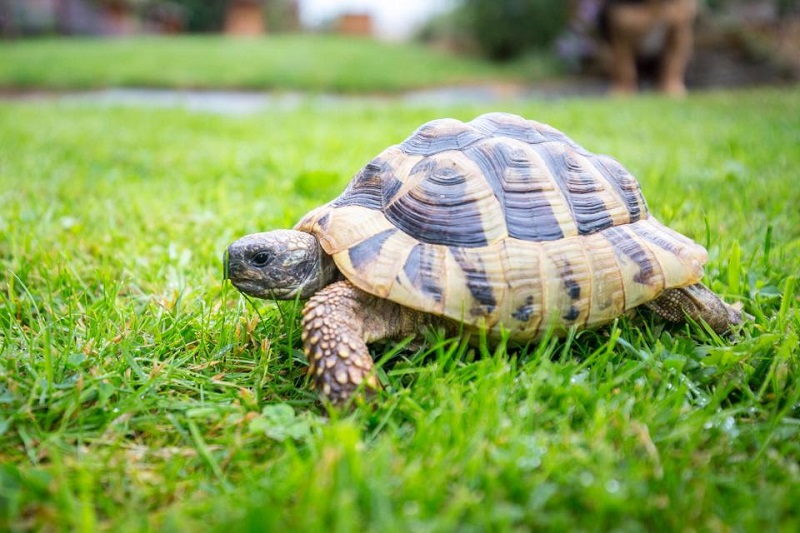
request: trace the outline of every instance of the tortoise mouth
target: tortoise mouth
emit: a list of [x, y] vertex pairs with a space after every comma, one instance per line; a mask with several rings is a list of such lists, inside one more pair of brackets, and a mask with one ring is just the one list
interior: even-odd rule
[[261, 280], [243, 279], [234, 279], [226, 277], [236, 289], [245, 294], [262, 299], [279, 300], [292, 299], [297, 293], [297, 288], [292, 288], [288, 289], [282, 288], [277, 288], [266, 286]]

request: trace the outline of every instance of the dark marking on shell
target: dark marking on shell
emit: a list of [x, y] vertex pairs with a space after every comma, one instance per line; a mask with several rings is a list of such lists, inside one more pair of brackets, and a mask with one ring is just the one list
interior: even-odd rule
[[492, 189], [503, 211], [508, 233], [512, 237], [528, 241], [556, 240], [563, 237], [563, 231], [553, 213], [553, 208], [544, 194], [545, 186], [550, 185], [550, 181], [536, 182], [533, 173], [535, 167], [524, 149], [500, 142], [495, 144], [482, 143], [465, 150], [463, 154], [479, 167], [484, 178]]
[[408, 138], [400, 144], [400, 149], [407, 154], [428, 156], [449, 150], [461, 150], [484, 137], [481, 133], [469, 125], [453, 119], [441, 119], [429, 122], [420, 127]]
[[467, 257], [463, 250], [456, 247], [450, 247], [450, 251], [465, 275], [469, 291], [475, 300], [479, 303], [479, 307], [470, 310], [471, 316], [485, 316], [491, 314], [495, 310], [497, 303], [494, 294], [491, 282], [488, 277], [482, 262], [479, 257]]
[[677, 256], [684, 254], [684, 248], [677, 242], [673, 240], [665, 238], [661, 233], [644, 227], [639, 224], [633, 224], [629, 226], [631, 230], [646, 241], [655, 245]]
[[565, 144], [582, 153], [588, 153], [578, 144], [562, 132], [545, 124], [527, 120], [520, 116], [504, 113], [487, 113], [476, 118], [469, 123], [476, 129], [491, 137], [506, 137], [518, 140], [532, 145], [548, 142], [553, 142]]
[[383, 206], [382, 187], [383, 176], [382, 167], [376, 159], [366, 165], [351, 181], [343, 193], [330, 204], [334, 207], [354, 206], [359, 206], [377, 210]]
[[502, 113], [489, 113], [480, 116], [470, 122], [473, 127], [488, 137], [507, 137], [521, 141], [530, 144], [535, 144], [545, 142], [548, 140], [539, 130], [533, 127], [531, 123], [523, 118]]
[[383, 184], [382, 197], [383, 205], [388, 205], [402, 186], [403, 182], [396, 178], [393, 172], [386, 174]]
[[565, 280], [565, 286], [567, 293], [572, 300], [577, 300], [580, 298], [581, 290], [579, 283], [574, 280], [570, 278]]
[[348, 252], [350, 260], [354, 268], [358, 270], [362, 270], [375, 260], [380, 253], [383, 245], [387, 239], [398, 231], [394, 228], [389, 228], [372, 236], [360, 243], [350, 248]]
[[441, 302], [443, 290], [441, 283], [441, 272], [434, 272], [435, 258], [435, 253], [431, 246], [426, 244], [421, 243], [414, 246], [409, 254], [404, 267], [404, 272], [414, 287], [430, 298], [437, 302]]
[[[631, 223], [638, 221], [642, 218], [646, 218], [647, 212], [647, 206], [639, 185], [636, 179], [617, 161], [610, 156], [598, 155], [591, 158], [592, 163], [597, 169], [601, 171], [611, 185], [622, 198], [629, 213]], [[640, 205], [644, 207], [643, 212]]]
[[618, 255], [624, 255], [638, 265], [640, 271], [633, 278], [634, 281], [641, 284], [649, 284], [655, 274], [654, 266], [650, 258], [644, 248], [633, 238], [623, 230], [617, 227], [606, 230], [603, 234], [609, 241]]
[[432, 159], [424, 159], [413, 168], [411, 173], [424, 172], [427, 176], [405, 194], [386, 207], [384, 214], [394, 225], [413, 237], [426, 243], [460, 247], [479, 247], [487, 244], [486, 237], [483, 229], [481, 214], [476, 203], [466, 195], [466, 177], [461, 174], [458, 169], [446, 164], [442, 164]]
[[[586, 186], [596, 184], [595, 180], [587, 173], [570, 172], [567, 186], [571, 193], [569, 197], [570, 204], [577, 224], [578, 232], [583, 235], [589, 235], [615, 225], [601, 196], [597, 193], [599, 189]], [[585, 190], [578, 190], [585, 186]]]
[[571, 322], [575, 321], [579, 316], [580, 313], [578, 308], [572, 305], [562, 317], [565, 320]]
[[581, 288], [580, 284], [576, 279], [574, 271], [569, 261], [562, 256], [552, 258], [558, 270], [559, 278], [563, 280], [564, 288], [570, 299], [574, 301], [579, 300], [581, 295]]
[[523, 305], [519, 307], [512, 313], [512, 317], [521, 322], [525, 322], [529, 321], [532, 315], [533, 311], [533, 305], [534, 299], [532, 295], [527, 296]]
[[316, 221], [318, 225], [322, 231], [327, 231], [330, 220], [330, 212], [327, 212], [321, 217]]
[[598, 193], [601, 189], [600, 185], [592, 174], [584, 167], [574, 151], [561, 151], [559, 145], [545, 144], [539, 152], [542, 156], [556, 182], [567, 200], [579, 233], [583, 235], [589, 235], [610, 227], [614, 225], [602, 198]]

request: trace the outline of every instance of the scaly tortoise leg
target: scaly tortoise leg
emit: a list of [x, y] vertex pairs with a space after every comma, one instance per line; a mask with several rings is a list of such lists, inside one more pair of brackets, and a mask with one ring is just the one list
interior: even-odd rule
[[742, 323], [744, 315], [740, 309], [724, 302], [713, 292], [701, 283], [681, 288], [669, 289], [656, 299], [646, 304], [649, 308], [668, 321], [679, 323], [684, 321], [686, 316], [698, 321], [705, 321], [716, 333], [723, 334], [729, 332], [732, 326]]
[[303, 309], [303, 340], [313, 386], [323, 398], [339, 405], [346, 403], [361, 385], [373, 390], [382, 388], [374, 372], [374, 364], [367, 347], [368, 342], [415, 333], [426, 323], [425, 315], [357, 289], [348, 281], [340, 281], [327, 286], [311, 297]]

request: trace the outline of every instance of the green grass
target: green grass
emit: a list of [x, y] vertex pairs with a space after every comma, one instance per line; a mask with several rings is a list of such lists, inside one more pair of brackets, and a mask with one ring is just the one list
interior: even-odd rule
[[553, 61], [540, 57], [531, 57], [511, 65], [497, 66], [481, 60], [455, 56], [414, 44], [388, 44], [371, 40], [324, 35], [294, 35], [288, 34], [259, 39], [236, 39], [214, 36], [168, 38], [150, 37], [119, 39], [94, 39], [86, 38], [27, 40], [0, 42], [0, 87], [16, 89], [85, 89], [114, 86], [201, 88], [277, 89], [319, 91], [364, 92], [391, 92], [439, 85], [498, 81], [515, 82], [540, 78], [554, 74], [557, 69]]
[[292, 303], [249, 302], [221, 282], [220, 255], [227, 244], [244, 233], [290, 225], [308, 209], [336, 195], [354, 172], [385, 146], [400, 141], [423, 121], [445, 114], [468, 120], [485, 108], [407, 109], [391, 105], [319, 110], [302, 109], [234, 119], [176, 111], [14, 104], [0, 106], [0, 529], [408, 531], [497, 530], [797, 530], [800, 525], [800, 289], [797, 276], [800, 263], [800, 90], [790, 89], [694, 95], [683, 103], [655, 98], [530, 103], [506, 108], [557, 126], [591, 150], [614, 154], [639, 177], [654, 215], [710, 247], [706, 283], [756, 317], [732, 343], [695, 326], [667, 327], [650, 316], [627, 317], [608, 327], [517, 350], [473, 348], [431, 335], [422, 349], [396, 352], [394, 345], [374, 348], [387, 390], [374, 405], [328, 415], [305, 388], [296, 309]]

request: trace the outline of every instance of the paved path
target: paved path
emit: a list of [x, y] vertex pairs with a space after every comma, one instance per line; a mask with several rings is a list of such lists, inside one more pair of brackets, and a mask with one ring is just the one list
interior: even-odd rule
[[232, 115], [242, 115], [271, 110], [291, 110], [303, 106], [331, 107], [336, 106], [398, 104], [414, 107], [446, 107], [455, 105], [516, 103], [531, 100], [544, 100], [583, 96], [599, 96], [605, 94], [605, 84], [598, 81], [577, 81], [573, 82], [561, 82], [533, 87], [502, 85], [484, 85], [444, 87], [412, 91], [397, 95], [348, 95], [325, 93], [320, 94], [286, 91], [264, 92], [251, 92], [216, 90], [190, 90], [127, 88], [116, 88], [76, 92], [57, 92], [35, 91], [0, 94], [0, 101], [26, 101], [33, 102], [48, 101], [72, 104], [108, 106], [128, 106], [166, 108], [181, 108], [193, 111]]

